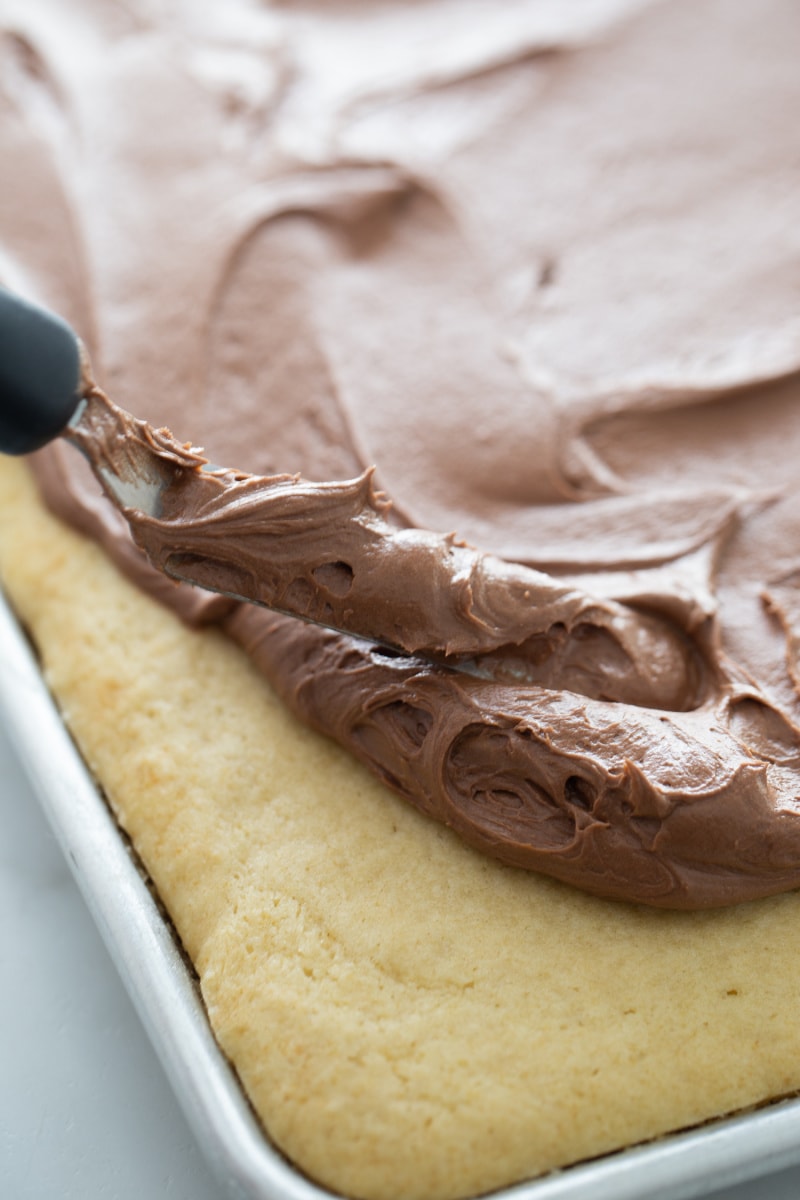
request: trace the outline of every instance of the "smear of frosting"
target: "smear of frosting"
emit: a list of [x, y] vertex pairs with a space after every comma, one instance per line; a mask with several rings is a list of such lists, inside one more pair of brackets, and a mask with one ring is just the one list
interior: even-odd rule
[[[485, 849], [603, 894], [680, 907], [728, 903], [800, 884], [796, 574], [800, 551], [796, 463], [800, 454], [800, 136], [786, 116], [800, 105], [800, 8], [791, 0], [748, 6], [729, 0], [580, 4], [355, 3], [209, 6], [10, 1], [0, 42], [0, 146], [9, 187], [0, 193], [0, 275], [5, 283], [58, 308], [87, 339], [99, 378], [122, 406], [203, 445], [213, 462], [267, 477], [289, 472], [315, 482], [355, 479], [375, 463], [374, 486], [391, 498], [394, 528], [433, 530], [676, 629], [702, 663], [703, 687], [688, 711], [605, 699], [546, 677], [523, 687], [454, 675], [406, 654], [391, 660], [363, 642], [155, 583], [200, 619], [222, 619], [299, 712], [341, 741], [405, 796]], [[124, 530], [66, 446], [43, 454], [38, 467], [47, 498], [151, 582]]]
[[291, 475], [256, 476], [210, 465], [200, 451], [116, 407], [85, 373], [82, 407], [65, 434], [82, 452], [152, 566], [172, 578], [380, 644], [401, 655], [420, 656], [439, 666], [518, 686], [535, 683], [613, 702], [682, 711], [698, 706], [708, 688], [701, 651], [669, 613], [658, 614], [595, 595], [545, 573], [480, 552], [449, 535], [391, 525], [389, 502], [374, 489], [371, 470], [352, 480], [313, 483]]

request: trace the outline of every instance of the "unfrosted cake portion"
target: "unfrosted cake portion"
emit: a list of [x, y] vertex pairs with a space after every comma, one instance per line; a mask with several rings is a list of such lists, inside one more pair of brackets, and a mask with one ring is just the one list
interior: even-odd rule
[[[368, 501], [398, 540], [424, 529], [533, 573], [572, 605], [538, 632], [495, 647], [456, 673], [429, 653], [394, 653], [167, 580], [149, 565], [71, 447], [50, 447], [28, 468], [3, 462], [0, 558], [4, 586], [33, 636], [66, 719], [158, 887], [197, 969], [215, 1031], [274, 1141], [314, 1179], [363, 1200], [463, 1197], [785, 1093], [800, 1086], [796, 966], [800, 746], [798, 686], [799, 220], [798, 137], [786, 115], [799, 107], [800, 9], [790, 0], [749, 7], [730, 0], [376, 4], [11, 3], [0, 31], [0, 148], [9, 185], [0, 192], [0, 282], [64, 313], [88, 344], [99, 381], [123, 407], [202, 446], [212, 462], [267, 478], [294, 473], [313, 484], [369, 479]], [[353, 565], [337, 557], [297, 574], [295, 601], [344, 608]]]
[[533, 873], [503, 866], [478, 853], [396, 797], [337, 746], [295, 722], [236, 645], [216, 631], [191, 632], [172, 613], [121, 578], [100, 550], [44, 513], [22, 466], [2, 462], [0, 552], [4, 584], [42, 652], [45, 673], [93, 771], [144, 861], [197, 969], [212, 1025], [269, 1135], [302, 1171], [345, 1196], [377, 1200], [468, 1197], [800, 1088], [800, 903], [795, 893], [713, 912], [670, 912], [598, 899]]

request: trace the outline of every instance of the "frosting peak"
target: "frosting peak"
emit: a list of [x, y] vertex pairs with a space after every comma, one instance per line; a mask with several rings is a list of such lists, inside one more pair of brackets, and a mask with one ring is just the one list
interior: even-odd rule
[[[333, 501], [364, 537], [464, 561], [470, 596], [456, 624], [497, 630], [494, 643], [433, 642], [419, 621], [442, 634], [441, 596], [427, 568], [407, 588], [424, 598], [393, 652], [203, 593], [164, 585], [64, 446], [47, 450], [37, 465], [47, 498], [193, 619], [218, 620], [253, 653], [291, 705], [350, 748], [401, 793], [484, 848], [604, 894], [681, 907], [721, 904], [800, 885], [797, 833], [800, 786], [800, 531], [798, 527], [800, 182], [797, 132], [785, 115], [800, 108], [800, 8], [791, 0], [748, 6], [733, 0], [606, 0], [568, 5], [529, 0], [507, 5], [419, 3], [181, 6], [9, 0], [0, 37], [0, 147], [11, 187], [0, 194], [0, 275], [4, 283], [60, 310], [86, 339], [103, 385], [123, 407], [203, 442], [211, 459], [260, 478], [221, 488], [200, 540], [179, 551], [203, 558], [231, 487], [243, 512], [266, 479], [272, 506]], [[318, 562], [308, 602], [346, 609], [356, 587], [369, 608], [386, 592], [340, 545]], [[519, 586], [543, 587], [554, 604], [542, 626], [519, 628], [491, 603], [478, 564], [500, 560]], [[477, 658], [477, 674], [452, 673], [434, 659], [441, 652]], [[228, 558], [214, 560], [253, 579], [253, 559]], [[286, 566], [288, 584], [304, 577], [299, 562]], [[284, 471], [306, 482], [273, 483]]]

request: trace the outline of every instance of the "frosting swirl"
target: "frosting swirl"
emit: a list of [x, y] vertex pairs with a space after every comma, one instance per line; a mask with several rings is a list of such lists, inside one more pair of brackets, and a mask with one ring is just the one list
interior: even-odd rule
[[[66, 447], [47, 449], [37, 466], [48, 500], [106, 544], [140, 578], [197, 620], [218, 620], [251, 651], [295, 709], [350, 747], [405, 796], [485, 849], [607, 895], [679, 907], [723, 904], [800, 885], [797, 838], [800, 775], [798, 455], [800, 188], [797, 135], [785, 116], [800, 102], [800, 13], [792, 0], [747, 7], [728, 0], [477, 3], [259, 5], [242, 0], [218, 9], [9, 2], [0, 39], [0, 146], [11, 187], [0, 198], [0, 275], [5, 283], [59, 309], [86, 338], [101, 381], [124, 407], [203, 442], [211, 459], [267, 479], [289, 470], [316, 484], [359, 479], [374, 464], [374, 487], [391, 498], [390, 536], [414, 541], [416, 530], [439, 530], [591, 603], [603, 620], [549, 621], [546, 642], [528, 648], [525, 684], [513, 683], [518, 655], [502, 643], [489, 649], [492, 679], [472, 678], [414, 656], [430, 645], [410, 640], [395, 659], [366, 643], [166, 584], [146, 564]], [[683, 666], [676, 686], [605, 694], [603, 679], [631, 687], [631, 665], [653, 657], [621, 636], [610, 611], [638, 630], [661, 630]]]

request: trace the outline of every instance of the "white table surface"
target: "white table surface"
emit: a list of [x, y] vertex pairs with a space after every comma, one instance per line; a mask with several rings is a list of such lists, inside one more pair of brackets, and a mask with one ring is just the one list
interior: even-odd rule
[[[0, 728], [0, 1095], [0, 1198], [11, 1200], [221, 1200], [221, 1194], [188, 1127], [33, 794], [4, 729]], [[720, 1200], [796, 1200], [800, 1194], [800, 1167], [710, 1194]]]

